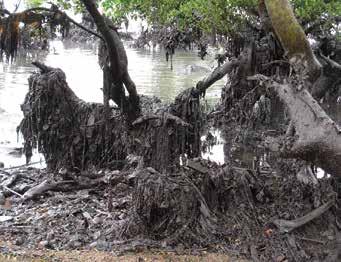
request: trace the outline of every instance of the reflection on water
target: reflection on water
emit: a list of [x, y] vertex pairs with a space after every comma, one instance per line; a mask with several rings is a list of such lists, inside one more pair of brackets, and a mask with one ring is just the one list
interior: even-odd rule
[[[19, 56], [13, 64], [0, 63], [0, 161], [4, 162], [7, 167], [15, 165], [26, 163], [23, 157], [14, 157], [8, 154], [15, 147], [21, 147], [22, 140], [17, 141], [16, 128], [22, 118], [20, 106], [28, 89], [28, 84], [27, 80], [30, 74], [37, 70], [31, 64], [32, 61], [37, 60], [41, 61], [52, 67], [60, 67], [66, 74], [67, 80], [70, 86], [80, 98], [90, 102], [102, 102], [102, 72], [99, 67], [97, 61], [96, 47], [76, 47], [71, 44], [54, 41], [51, 44], [49, 53], [34, 52], [26, 56]], [[195, 85], [195, 83], [206, 75], [214, 66], [214, 62], [213, 58], [209, 58], [203, 61], [193, 52], [177, 51], [173, 59], [173, 70], [170, 70], [170, 65], [167, 64], [163, 51], [158, 49], [150, 50], [139, 50], [126, 47], [129, 63], [128, 67], [132, 78], [135, 82], [139, 93], [147, 95], [155, 95], [166, 101], [170, 101], [182, 90]], [[209, 89], [206, 96], [208, 100], [217, 100], [220, 96], [220, 91], [225, 81], [221, 80]], [[35, 155], [34, 161], [39, 160], [39, 155]]]

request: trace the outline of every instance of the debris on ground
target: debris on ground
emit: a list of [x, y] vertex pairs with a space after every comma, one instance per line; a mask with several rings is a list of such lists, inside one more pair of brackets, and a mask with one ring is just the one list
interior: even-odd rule
[[[113, 251], [116, 255], [148, 249], [179, 252], [191, 250], [194, 254], [202, 250], [238, 257], [261, 261], [321, 261], [334, 250], [338, 239], [334, 222], [337, 218], [338, 208], [335, 189], [331, 178], [318, 179], [318, 184], [313, 186], [298, 180], [293, 165], [285, 162], [279, 163], [281, 172], [276, 171], [266, 172], [229, 166], [220, 166], [212, 162], [198, 158], [191, 160], [172, 174], [163, 174], [150, 167], [140, 167], [121, 170], [96, 170], [79, 173], [71, 173], [67, 172], [51, 173], [45, 170], [31, 168], [12, 170], [8, 172], [0, 171], [0, 222], [1, 240], [12, 243], [0, 246], [1, 254], [20, 254], [20, 250], [42, 248], [52, 250], [71, 250], [80, 249], [106, 251]], [[282, 230], [280, 221], [295, 221], [317, 210], [325, 205], [329, 206], [310, 220], [289, 231]], [[13, 245], [21, 248], [12, 249]]]

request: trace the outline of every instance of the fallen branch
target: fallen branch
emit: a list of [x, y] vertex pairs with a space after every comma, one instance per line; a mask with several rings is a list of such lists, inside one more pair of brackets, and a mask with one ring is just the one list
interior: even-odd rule
[[44, 180], [42, 183], [30, 189], [24, 193], [23, 197], [23, 201], [31, 199], [46, 192], [47, 191], [51, 190], [63, 184], [67, 184], [74, 183], [74, 181], [63, 181], [54, 183], [50, 183], [50, 181], [48, 180]]
[[308, 223], [309, 222], [325, 213], [329, 208], [333, 206], [335, 202], [335, 200], [330, 200], [330, 201], [326, 203], [318, 208], [312, 211], [304, 216], [294, 220], [287, 220], [277, 219], [272, 222], [279, 228], [280, 232], [283, 232], [288, 233]]
[[327, 244], [326, 243], [325, 241], [317, 240], [318, 239], [314, 239], [302, 237], [300, 239], [304, 241], [315, 243], [323, 245]]

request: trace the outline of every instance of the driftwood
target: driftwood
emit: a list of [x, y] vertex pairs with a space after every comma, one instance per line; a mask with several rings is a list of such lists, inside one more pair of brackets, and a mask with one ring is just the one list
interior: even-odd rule
[[282, 232], [288, 233], [306, 224], [312, 220], [322, 215], [323, 214], [333, 206], [335, 202], [335, 200], [330, 200], [330, 201], [324, 204], [318, 208], [312, 211], [304, 216], [294, 220], [286, 220], [278, 219], [273, 221], [273, 222], [279, 229]]

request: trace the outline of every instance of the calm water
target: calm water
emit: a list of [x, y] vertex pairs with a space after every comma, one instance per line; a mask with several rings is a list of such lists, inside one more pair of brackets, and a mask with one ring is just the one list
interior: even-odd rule
[[[66, 43], [56, 41], [51, 43], [50, 50], [48, 53], [36, 53], [27, 57], [19, 56], [13, 64], [0, 63], [0, 161], [4, 162], [6, 167], [23, 164], [25, 163], [24, 157], [17, 157], [8, 154], [16, 147], [22, 147], [22, 139], [17, 140], [16, 128], [22, 119], [22, 113], [20, 109], [20, 105], [23, 101], [28, 88], [28, 78], [32, 72], [36, 71], [36, 68], [31, 65], [32, 61], [37, 60], [41, 61], [50, 66], [61, 68], [66, 74], [68, 83], [78, 96], [88, 102], [102, 102], [102, 93], [100, 89], [102, 86], [102, 72], [98, 66], [96, 48], [87, 46], [79, 47]], [[204, 61], [199, 58], [195, 52], [177, 51], [173, 59], [173, 70], [170, 70], [170, 64], [167, 64], [163, 51], [158, 49], [154, 50], [140, 50], [129, 48], [127, 45], [126, 49], [129, 63], [129, 71], [133, 80], [135, 81], [139, 93], [147, 95], [155, 95], [166, 101], [170, 101], [182, 90], [195, 85], [196, 82], [208, 74], [213, 68], [215, 64], [213, 58], [209, 57]], [[220, 99], [220, 91], [224, 83], [223, 79], [209, 89], [207, 93], [207, 99], [211, 101]], [[36, 154], [32, 161], [36, 161], [40, 159], [40, 155]]]

